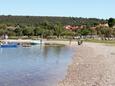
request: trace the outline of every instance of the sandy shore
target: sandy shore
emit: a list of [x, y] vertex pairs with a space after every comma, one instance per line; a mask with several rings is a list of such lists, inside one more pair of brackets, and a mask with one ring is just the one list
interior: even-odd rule
[[115, 86], [115, 46], [106, 46], [101, 44], [91, 43], [84, 43], [84, 44], [77, 47], [77, 50], [75, 56], [73, 57], [73, 61], [71, 65], [70, 64], [68, 68], [67, 75], [65, 77], [65, 79], [59, 82], [58, 86]]
[[54, 40], [55, 41], [51, 40], [46, 40], [45, 43], [54, 44], [63, 44], [68, 46], [72, 46], [77, 45], [77, 41], [70, 41], [72, 42], [68, 41], [60, 41], [56, 40], [58, 41]]

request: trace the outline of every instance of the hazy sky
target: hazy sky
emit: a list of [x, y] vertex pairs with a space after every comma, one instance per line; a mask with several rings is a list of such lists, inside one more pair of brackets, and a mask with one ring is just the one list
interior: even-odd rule
[[90, 17], [101, 18], [105, 18], [114, 17], [115, 19], [115, 0], [0, 0], [0, 15], [25, 15], [42, 16], [66, 16], [83, 17]]

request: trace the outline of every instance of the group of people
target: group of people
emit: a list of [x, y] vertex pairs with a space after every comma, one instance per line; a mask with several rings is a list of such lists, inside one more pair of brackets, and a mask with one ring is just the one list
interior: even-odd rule
[[8, 35], [7, 34], [3, 34], [0, 38], [3, 39], [8, 39]]

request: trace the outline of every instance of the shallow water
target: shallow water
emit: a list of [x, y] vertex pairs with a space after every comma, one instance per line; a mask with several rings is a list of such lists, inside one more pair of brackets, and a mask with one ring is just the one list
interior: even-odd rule
[[64, 78], [65, 72], [73, 54], [74, 49], [71, 48], [66, 46], [33, 46], [29, 48], [24, 48], [20, 47], [16, 48], [0, 48], [0, 86], [55, 86], [58, 81]]

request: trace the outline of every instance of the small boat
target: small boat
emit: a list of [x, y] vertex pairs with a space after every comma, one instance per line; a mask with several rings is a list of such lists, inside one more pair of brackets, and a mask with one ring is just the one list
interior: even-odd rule
[[0, 48], [15, 48], [19, 45], [15, 43], [9, 43], [7, 44], [2, 44], [1, 43]]
[[44, 44], [44, 41], [42, 40], [33, 40], [29, 43], [31, 43], [31, 45], [35, 45]]
[[29, 43], [22, 43], [22, 45], [21, 43], [22, 47], [31, 47], [31, 44]]

